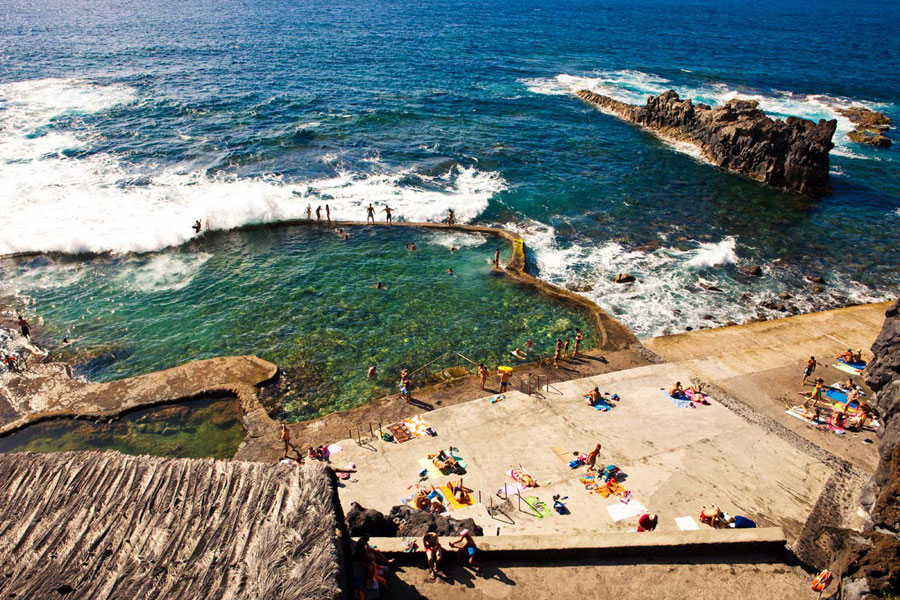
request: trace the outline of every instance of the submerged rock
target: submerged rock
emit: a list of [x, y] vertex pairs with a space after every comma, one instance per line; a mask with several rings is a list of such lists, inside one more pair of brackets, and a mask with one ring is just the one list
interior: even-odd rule
[[645, 106], [635, 106], [583, 89], [577, 95], [584, 100], [668, 139], [690, 143], [698, 148], [707, 159], [723, 169], [753, 178], [776, 188], [819, 198], [832, 192], [829, 177], [829, 152], [834, 146], [832, 140], [837, 124], [836, 120], [813, 121], [791, 116], [784, 121], [767, 117], [755, 101], [735, 99], [715, 108], [702, 104], [693, 104], [691, 100], [681, 100], [674, 90], [649, 98]]

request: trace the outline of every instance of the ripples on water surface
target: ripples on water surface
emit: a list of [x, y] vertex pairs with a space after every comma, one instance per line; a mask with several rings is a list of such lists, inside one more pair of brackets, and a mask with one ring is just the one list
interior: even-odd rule
[[[574, 1], [415, 3], [162, 2], [134, 4], [12, 0], [0, 20], [0, 232], [0, 253], [36, 250], [143, 252], [185, 244], [198, 217], [218, 229], [301, 216], [306, 205], [330, 203], [339, 217], [359, 219], [367, 202], [388, 202], [409, 220], [436, 219], [452, 207], [462, 221], [504, 224], [524, 232], [541, 277], [587, 294], [644, 337], [712, 323], [755, 317], [759, 300], [787, 292], [798, 308], [895, 297], [900, 275], [900, 145], [878, 151], [849, 143], [842, 118], [832, 155], [833, 195], [816, 203], [788, 196], [719, 171], [575, 99], [572, 92], [585, 86], [633, 103], [673, 86], [684, 96], [715, 104], [734, 97], [753, 97], [772, 115], [836, 118], [836, 108], [860, 103], [900, 119], [900, 51], [895, 30], [900, 14], [898, 2], [711, 2], [646, 0], [605, 3]], [[386, 299], [372, 300], [363, 290], [344, 291], [361, 262], [324, 243], [311, 256], [258, 248], [267, 237], [297, 235], [267, 233], [251, 244], [238, 234], [174, 251], [98, 262], [54, 259], [39, 269], [42, 282], [17, 289], [40, 298], [39, 309], [60, 332], [96, 303], [60, 289], [40, 292], [69, 277], [105, 276], [134, 295], [120, 299], [129, 310], [104, 313], [108, 332], [128, 330], [129, 356], [91, 374], [103, 378], [221, 351], [271, 346], [272, 359], [288, 355], [285, 342], [312, 328], [289, 352], [331, 384], [349, 371], [323, 369], [335, 359], [327, 344], [352, 344], [361, 361], [380, 358], [381, 346], [407, 349], [402, 329], [429, 343], [408, 350], [417, 359], [458, 323], [497, 333], [496, 315], [459, 314], [428, 334], [432, 313]], [[272, 294], [265, 273], [274, 272], [285, 281], [302, 280], [315, 260], [323, 261], [339, 286], [326, 292], [321, 283]], [[365, 309], [358, 299], [381, 303], [382, 323], [352, 335], [345, 316]], [[814, 303], [806, 276], [822, 275], [827, 282], [824, 298]], [[306, 320], [289, 326], [284, 301], [302, 304]], [[609, 281], [618, 271], [632, 271], [641, 281], [625, 288]], [[762, 280], [747, 280], [738, 269], [755, 263], [764, 267]], [[493, 289], [487, 306], [503, 306], [504, 293]], [[373, 391], [354, 383], [349, 397]], [[169, 347], [165, 361], [151, 344]]]

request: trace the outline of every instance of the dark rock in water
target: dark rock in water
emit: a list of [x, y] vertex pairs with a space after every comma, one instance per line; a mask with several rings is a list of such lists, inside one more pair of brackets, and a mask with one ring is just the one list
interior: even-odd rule
[[346, 515], [346, 519], [349, 534], [355, 537], [363, 535], [368, 535], [372, 537], [394, 537], [397, 533], [397, 525], [391, 520], [380, 512], [373, 509], [366, 509], [354, 501]]
[[729, 327], [733, 326], [737, 326], [738, 324], [737, 322], [729, 320], [724, 323], [724, 326]]
[[808, 277], [809, 281], [810, 281], [815, 284], [824, 285], [825, 281], [823, 277], [819, 276], [810, 276], [812, 277]]
[[704, 315], [701, 317], [703, 320], [714, 321], [715, 319], [716, 318], [712, 315], [706, 314], [708, 315]]
[[388, 516], [397, 526], [397, 536], [404, 537], [410, 536], [414, 537], [421, 536], [430, 531], [434, 531], [440, 536], [449, 536], [458, 535], [462, 530], [467, 529], [474, 535], [483, 535], [483, 530], [471, 518], [460, 520], [442, 516], [438, 514], [421, 511], [405, 505], [393, 506]]
[[822, 285], [815, 285], [811, 290], [813, 294], [819, 294], [824, 293], [825, 289]]
[[829, 152], [834, 146], [832, 140], [837, 124], [836, 120], [820, 120], [816, 123], [806, 119], [791, 117], [784, 121], [767, 117], [755, 101], [735, 99], [715, 108], [681, 99], [673, 89], [649, 99], [645, 106], [630, 105], [583, 89], [577, 93], [580, 98], [668, 139], [690, 143], [698, 148], [706, 158], [721, 168], [758, 180], [773, 187], [814, 197], [821, 197], [832, 192], [829, 177]]
[[634, 282], [636, 280], [634, 276], [628, 273], [619, 273], [614, 277], [613, 282], [622, 284]]
[[702, 283], [699, 283], [700, 287], [708, 291], [718, 292], [722, 292], [721, 288], [718, 287], [714, 285], [710, 285]]
[[568, 290], [576, 292], [588, 292], [593, 290], [594, 288], [593, 284], [582, 282], [572, 282], [574, 283], [567, 284], [566, 287]]
[[787, 300], [792, 298], [792, 295], [788, 292], [780, 292], [778, 296], [780, 299]]
[[757, 265], [752, 265], [743, 270], [744, 272], [749, 275], [756, 277], [762, 277], [763, 273], [761, 266]]
[[861, 500], [871, 520], [863, 533], [841, 531], [839, 537], [843, 548], [831, 565], [831, 569], [839, 579], [839, 591], [843, 592], [843, 597], [882, 598], [900, 589], [900, 300], [887, 309], [884, 326], [871, 348], [875, 358], [867, 364], [864, 374], [866, 384], [873, 390], [872, 407], [878, 412], [882, 427], [878, 430], [880, 462]]
[[844, 109], [836, 109], [840, 114], [846, 117], [856, 126], [854, 130], [848, 133], [848, 138], [854, 142], [880, 148], [886, 148], [891, 146], [891, 140], [882, 133], [891, 127], [891, 119], [882, 113], [861, 107], [852, 107]]
[[690, 326], [688, 326], [684, 329], [689, 332], [692, 331], [693, 331], [694, 328]]

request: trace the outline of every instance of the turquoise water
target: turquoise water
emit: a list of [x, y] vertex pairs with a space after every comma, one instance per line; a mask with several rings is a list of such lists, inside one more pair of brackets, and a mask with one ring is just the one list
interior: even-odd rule
[[[295, 218], [327, 202], [337, 218], [359, 220], [370, 202], [410, 221], [441, 219], [451, 207], [460, 221], [502, 225], [523, 233], [539, 276], [588, 296], [643, 337], [780, 313], [760, 304], [784, 294], [798, 311], [896, 297], [900, 277], [900, 144], [882, 151], [850, 143], [839, 108], [861, 104], [900, 120], [899, 3], [878, 1], [751, 2], [686, 0], [473, 2], [225, 1], [157, 2], [6, 0], [0, 15], [0, 254], [43, 250], [53, 256], [3, 268], [0, 290], [56, 336], [75, 335], [89, 377], [108, 379], [205, 356], [253, 351], [289, 366], [299, 387], [287, 409], [292, 416], [311, 415], [393, 389], [391, 370], [424, 362], [447, 347], [494, 360], [529, 332], [549, 338], [575, 318], [480, 272], [491, 245], [461, 251], [458, 279], [444, 281], [441, 248], [424, 241], [422, 253], [409, 261], [395, 245], [359, 235], [343, 246], [327, 235], [314, 243], [295, 230], [205, 235], [195, 242], [190, 226], [197, 218], [214, 231]], [[573, 93], [584, 87], [633, 103], [672, 87], [692, 99], [718, 104], [735, 97], [753, 97], [770, 115], [840, 119], [830, 162], [834, 194], [814, 203], [720, 171], [579, 101]], [[371, 361], [380, 364], [384, 378], [372, 383], [358, 376]], [[610, 282], [617, 272], [632, 272], [639, 281], [626, 287]], [[382, 275], [390, 287], [381, 296], [365, 286]], [[746, 277], [741, 269], [760, 264], [764, 277]], [[809, 280], [819, 275], [827, 282], [820, 293]]]
[[155, 408], [141, 409], [116, 418], [109, 423], [67, 419], [42, 422], [0, 438], [0, 452], [53, 452], [75, 450], [114, 450], [127, 454], [140, 455], [144, 454], [190, 458], [212, 457], [225, 459], [233, 456], [245, 435], [239, 403], [233, 399], [209, 399]]
[[[352, 228], [349, 240], [341, 240], [330, 228], [299, 226], [210, 235], [170, 252], [138, 256], [84, 259], [38, 257], [0, 266], [3, 276], [28, 293], [50, 339], [72, 338], [75, 342], [52, 356], [77, 362], [80, 375], [104, 381], [170, 367], [189, 360], [225, 355], [255, 354], [284, 368], [292, 388], [280, 402], [284, 417], [295, 420], [350, 407], [397, 390], [396, 383], [402, 367], [413, 371], [450, 350], [493, 367], [513, 360], [508, 352], [532, 338], [538, 349], [551, 350], [557, 336], [574, 338], [574, 327], [582, 327], [589, 347], [593, 335], [585, 314], [553, 302], [493, 271], [489, 260], [499, 246], [502, 262], [509, 258], [509, 243], [487, 236], [404, 228]], [[369, 365], [376, 365], [380, 374], [372, 380], [365, 377]], [[457, 364], [455, 359], [438, 363], [425, 372]], [[409, 241], [418, 244], [415, 253], [404, 248]], [[372, 287], [380, 280], [386, 289]]]

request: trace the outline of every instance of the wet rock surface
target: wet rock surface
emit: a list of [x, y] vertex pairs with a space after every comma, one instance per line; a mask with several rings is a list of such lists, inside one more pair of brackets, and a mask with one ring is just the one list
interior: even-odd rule
[[848, 133], [848, 138], [854, 142], [880, 148], [886, 148], [891, 146], [891, 139], [885, 136], [883, 132], [889, 129], [891, 125], [891, 119], [882, 113], [862, 107], [853, 107], [844, 109], [838, 109], [839, 113], [847, 118], [856, 126], [854, 130]]
[[832, 192], [829, 177], [829, 152], [834, 146], [832, 140], [837, 124], [836, 120], [813, 121], [792, 116], [784, 121], [767, 117], [755, 101], [735, 99], [715, 108], [702, 104], [695, 104], [689, 99], [682, 101], [674, 90], [649, 98], [644, 106], [631, 105], [583, 89], [577, 95], [584, 100], [668, 139], [688, 142], [698, 147], [707, 159], [723, 169], [753, 178], [776, 188], [819, 198]]

